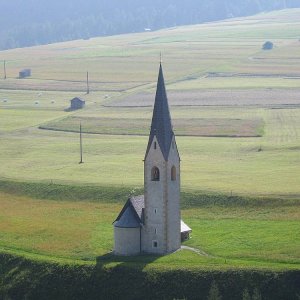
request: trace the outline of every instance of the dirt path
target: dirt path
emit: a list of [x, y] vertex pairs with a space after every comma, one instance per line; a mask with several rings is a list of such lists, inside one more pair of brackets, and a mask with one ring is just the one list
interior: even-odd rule
[[202, 250], [200, 249], [195, 248], [183, 245], [181, 247], [182, 250], [188, 250], [196, 253], [202, 256], [213, 257], [213, 256], [208, 254]]

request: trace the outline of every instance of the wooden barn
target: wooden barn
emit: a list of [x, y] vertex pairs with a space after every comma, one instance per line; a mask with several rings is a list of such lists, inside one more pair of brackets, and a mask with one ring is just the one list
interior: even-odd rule
[[85, 105], [85, 101], [82, 99], [78, 97], [76, 97], [71, 100], [69, 101], [71, 102], [69, 110], [73, 110], [82, 109]]
[[19, 74], [19, 78], [21, 78], [30, 77], [31, 75], [31, 69], [24, 69], [20, 71]]

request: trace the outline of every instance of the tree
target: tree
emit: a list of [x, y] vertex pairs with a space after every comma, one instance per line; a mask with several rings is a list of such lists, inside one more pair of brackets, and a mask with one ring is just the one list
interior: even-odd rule
[[211, 286], [210, 289], [208, 296], [208, 300], [221, 300], [222, 298], [219, 292], [219, 290], [217, 284], [213, 281]]
[[4, 49], [71, 40], [99, 36], [142, 31], [146, 28], [157, 29], [165, 27], [194, 24], [223, 19], [229, 17], [247, 16], [262, 11], [294, 7], [300, 7], [299, 0], [189, 0], [185, 1], [179, 0], [132, 0], [128, 1], [112, 0], [55, 0], [49, 1], [35, 0], [0, 1], [0, 49]]
[[252, 299], [253, 300], [262, 300], [261, 294], [259, 290], [256, 288], [255, 288], [253, 292]]
[[251, 297], [247, 288], [243, 291], [243, 293], [242, 300], [251, 300]]

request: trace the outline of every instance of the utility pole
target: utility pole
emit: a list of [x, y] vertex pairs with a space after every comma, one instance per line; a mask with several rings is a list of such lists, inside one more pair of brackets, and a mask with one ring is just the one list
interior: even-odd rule
[[80, 122], [80, 160], [79, 164], [83, 163], [83, 159], [82, 148], [82, 127]]
[[6, 62], [4, 59], [4, 66], [3, 64], [4, 68], [4, 79], [8, 78], [7, 77], [6, 72]]
[[85, 93], [89, 94], [90, 90], [89, 85], [89, 72], [87, 72], [87, 92]]

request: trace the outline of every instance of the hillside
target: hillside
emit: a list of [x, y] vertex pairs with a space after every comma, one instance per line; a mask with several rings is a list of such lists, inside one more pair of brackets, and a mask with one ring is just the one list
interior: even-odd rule
[[[223, 299], [286, 299], [297, 300], [300, 293], [300, 181], [300, 89], [299, 52], [300, 9], [287, 9], [253, 16], [203, 24], [185, 26], [156, 31], [79, 40], [48, 45], [0, 51], [0, 61], [6, 60], [6, 79], [0, 74], [0, 299], [190, 299], [207, 299], [210, 293], [219, 292]], [[184, 243], [186, 249], [166, 256], [113, 257], [110, 253], [113, 247], [113, 222], [129, 195], [143, 193], [143, 162], [154, 100], [160, 52], [163, 52], [163, 66], [172, 119], [181, 161], [181, 214], [184, 221], [193, 229], [192, 238]], [[85, 108], [74, 111], [65, 111], [73, 97], [82, 97], [86, 102]], [[79, 164], [79, 126], [81, 122], [83, 131], [83, 163]], [[31, 67], [32, 76], [19, 79], [19, 70]], [[268, 40], [274, 42], [274, 48], [268, 51], [262, 50], [262, 45]], [[89, 71], [90, 94], [86, 94], [86, 75]]]
[[[300, 194], [297, 163], [299, 142], [299, 51], [300, 9], [293, 9], [245, 18], [193, 26], [188, 26], [153, 32], [92, 39], [0, 52], [0, 60], [6, 60], [7, 79], [0, 81], [1, 117], [1, 135], [4, 142], [0, 144], [2, 156], [1, 177], [12, 180], [38, 181], [45, 180], [58, 182], [142, 186], [142, 159], [147, 138], [147, 129], [150, 123], [159, 52], [163, 51], [164, 68], [170, 104], [179, 146], [182, 150], [184, 188], [217, 192], [264, 196], [296, 197]], [[85, 133], [99, 133], [85, 136], [87, 163], [79, 168], [76, 164], [78, 153], [76, 131], [81, 120]], [[65, 112], [71, 98], [76, 96], [84, 97], [87, 105], [84, 110]], [[18, 79], [19, 70], [27, 67], [32, 67], [32, 76], [25, 79]], [[268, 38], [276, 44], [272, 51], [262, 51], [261, 47]], [[89, 71], [91, 93], [86, 96], [86, 70]], [[68, 137], [68, 155], [63, 155], [66, 137]], [[131, 176], [122, 176], [119, 170], [128, 170]], [[20, 154], [19, 145], [27, 150]], [[52, 130], [37, 130], [38, 127]]]
[[0, 6], [0, 49], [6, 49], [79, 39], [87, 39], [91, 37], [134, 32], [142, 32], [146, 28], [153, 30], [174, 26], [189, 24], [194, 24], [236, 17], [251, 15], [261, 12], [296, 7], [300, 7], [300, 0], [255, 0], [244, 0], [240, 1], [228, 0], [223, 1], [213, 0], [200, 1], [195, 0], [181, 1], [158, 1], [148, 0], [138, 1], [134, 0], [120, 1], [114, 0], [110, 1], [100, 0], [66, 0], [62, 1], [58, 0], [49, 1], [43, 0], [36, 0], [26, 1], [20, 0], [18, 1], [1, 1]]

